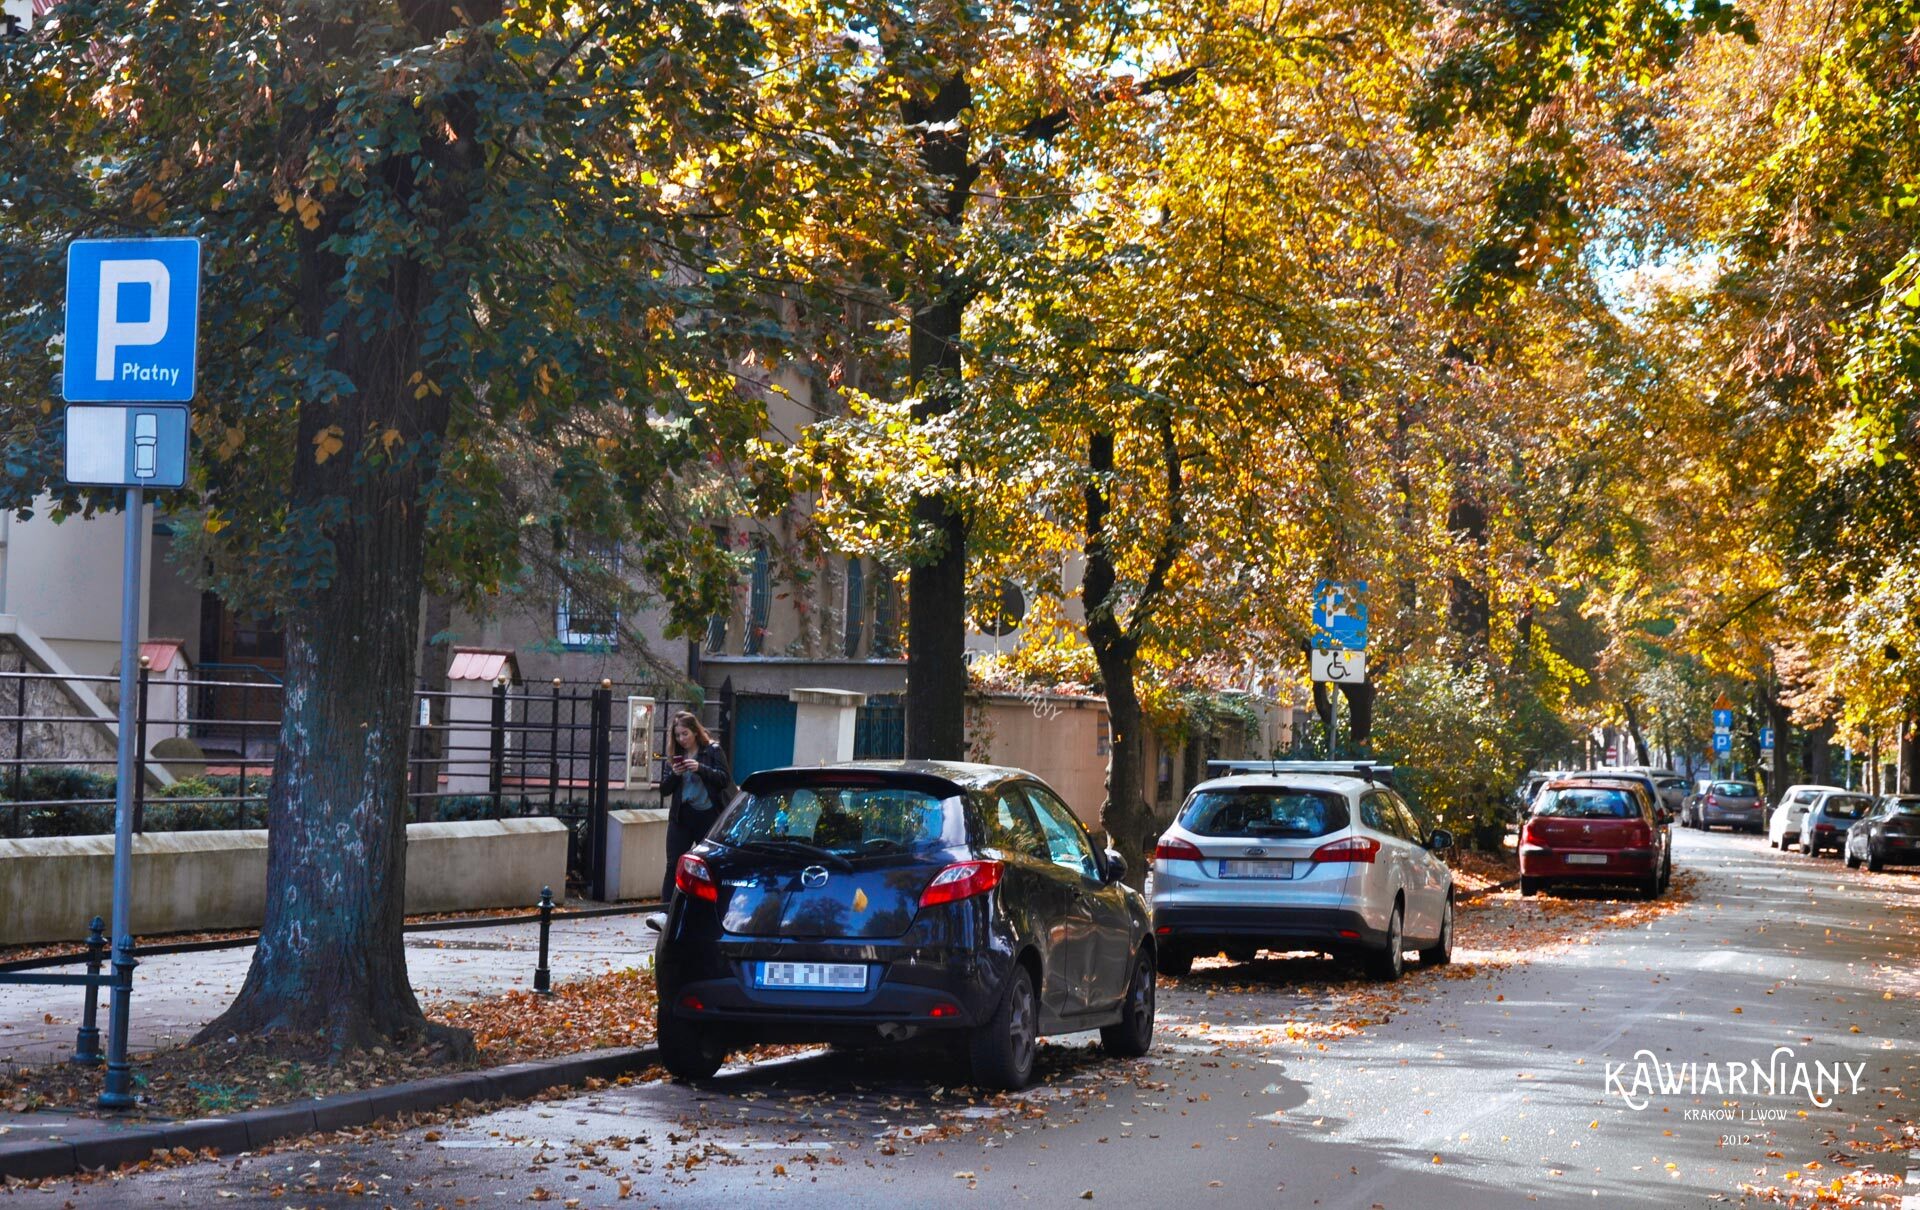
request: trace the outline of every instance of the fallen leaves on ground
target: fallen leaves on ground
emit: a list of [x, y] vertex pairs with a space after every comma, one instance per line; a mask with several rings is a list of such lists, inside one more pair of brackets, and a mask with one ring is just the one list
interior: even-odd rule
[[[224, 1115], [258, 1107], [386, 1085], [457, 1071], [503, 1065], [604, 1048], [640, 1046], [652, 1042], [655, 993], [652, 972], [628, 969], [555, 986], [552, 996], [518, 990], [477, 1000], [429, 1004], [424, 1008], [429, 1019], [472, 1032], [478, 1052], [471, 1060], [453, 1060], [444, 1050], [423, 1046], [403, 1052], [377, 1048], [330, 1060], [322, 1040], [267, 1049], [251, 1042], [171, 1047], [136, 1058], [135, 1077], [142, 1104], [138, 1115], [156, 1120]], [[0, 1109], [18, 1113], [51, 1110], [78, 1116], [92, 1116], [101, 1078], [99, 1069], [54, 1064], [0, 1074]]]

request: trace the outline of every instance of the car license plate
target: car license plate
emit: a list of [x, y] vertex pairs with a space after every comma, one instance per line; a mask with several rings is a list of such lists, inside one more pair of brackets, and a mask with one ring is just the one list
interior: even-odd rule
[[864, 991], [867, 986], [867, 966], [859, 964], [846, 964], [799, 962], [763, 962], [758, 965], [757, 986], [769, 989]]
[[1568, 864], [1602, 865], [1607, 863], [1608, 855], [1601, 853], [1572, 853], [1567, 855], [1566, 860]]
[[1294, 862], [1290, 860], [1229, 860], [1220, 861], [1219, 876], [1223, 878], [1264, 879], [1286, 880], [1293, 878]]

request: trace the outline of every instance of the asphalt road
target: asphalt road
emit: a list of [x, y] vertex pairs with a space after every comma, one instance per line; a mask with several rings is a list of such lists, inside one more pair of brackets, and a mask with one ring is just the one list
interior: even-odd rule
[[[1210, 968], [1161, 989], [1161, 1031], [1148, 1061], [1114, 1063], [1077, 1038], [1046, 1048], [1042, 1086], [1017, 1098], [975, 1098], [945, 1089], [940, 1068], [902, 1056], [818, 1052], [730, 1070], [701, 1088], [659, 1083], [610, 1088], [399, 1135], [14, 1194], [15, 1205], [449, 1205], [652, 1205], [728, 1207], [803, 1199], [836, 1206], [1067, 1205], [1415, 1207], [1741, 1205], [1822, 1182], [1876, 1168], [1886, 1182], [1865, 1191], [1895, 1207], [1920, 1184], [1898, 1184], [1920, 1161], [1914, 1097], [1920, 1092], [1920, 872], [1871, 875], [1766, 849], [1761, 839], [1679, 832], [1676, 865], [1691, 872], [1692, 902], [1674, 914], [1533, 952], [1524, 963], [1417, 972], [1384, 997], [1309, 958]], [[1716, 1064], [1721, 1081], [1756, 1062], [1780, 1072], [1775, 1093], [1633, 1089], [1637, 1052], [1667, 1064]], [[1843, 1091], [1822, 1108], [1788, 1085], [1799, 1062], [1842, 1064]]]

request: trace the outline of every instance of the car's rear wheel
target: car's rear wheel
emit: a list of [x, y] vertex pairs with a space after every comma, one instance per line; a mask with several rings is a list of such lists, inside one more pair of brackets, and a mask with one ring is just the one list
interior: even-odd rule
[[1877, 849], [1869, 841], [1867, 861], [1867, 869], [1872, 872], [1881, 872], [1884, 868], [1884, 861]]
[[969, 1037], [969, 1055], [974, 1083], [985, 1088], [1007, 1091], [1020, 1091], [1030, 1082], [1036, 1055], [1038, 1035], [1038, 1007], [1032, 977], [1024, 965], [1015, 965], [1003, 991], [1001, 1001], [992, 1017]]
[[1543, 885], [1540, 879], [1522, 875], [1520, 882], [1520, 892], [1523, 897], [1532, 897], [1539, 893]]
[[1657, 871], [1647, 876], [1639, 885], [1638, 890], [1641, 899], [1652, 900], [1659, 898], [1663, 888], [1662, 879]]
[[1398, 981], [1404, 969], [1404, 929], [1403, 910], [1401, 904], [1396, 901], [1389, 919], [1384, 946], [1368, 955], [1367, 963], [1369, 974], [1378, 981], [1387, 982]]
[[1419, 950], [1419, 958], [1423, 965], [1445, 965], [1451, 962], [1453, 943], [1454, 919], [1454, 904], [1450, 895], [1445, 903], [1442, 914], [1440, 934], [1434, 945]]
[[683, 1080], [700, 1080], [712, 1077], [725, 1063], [727, 1056], [726, 1048], [696, 1025], [682, 1020], [667, 1012], [662, 1012], [658, 1019], [656, 1040], [662, 1064], [673, 1077]]
[[1156, 961], [1158, 973], [1171, 977], [1180, 977], [1188, 975], [1191, 971], [1195, 955], [1190, 947], [1168, 941], [1157, 950]]
[[1814, 856], [1816, 852], [1814, 845], [1807, 839], [1803, 836], [1798, 845], [1798, 849], [1803, 856]]
[[1102, 1047], [1113, 1056], [1127, 1058], [1140, 1057], [1150, 1050], [1154, 1023], [1156, 999], [1155, 964], [1144, 951], [1136, 956], [1122, 1008], [1121, 1019], [1113, 1025], [1102, 1028], [1100, 1032]]
[[1860, 860], [1856, 857], [1850, 844], [1843, 849], [1843, 857], [1844, 863], [1848, 869], [1858, 869], [1860, 865]]

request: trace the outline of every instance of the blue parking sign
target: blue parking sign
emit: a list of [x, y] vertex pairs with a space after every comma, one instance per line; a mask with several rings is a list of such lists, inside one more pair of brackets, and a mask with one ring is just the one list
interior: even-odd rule
[[200, 240], [191, 237], [77, 241], [69, 245], [63, 395], [68, 402], [188, 402], [194, 396], [200, 283]]
[[1731, 752], [1731, 735], [1726, 732], [1718, 732], [1713, 737], [1713, 751], [1718, 754], [1726, 754]]
[[1312, 619], [1315, 630], [1314, 646], [1323, 649], [1336, 647], [1348, 650], [1364, 650], [1368, 645], [1369, 611], [1367, 601], [1367, 581], [1346, 581], [1320, 580], [1314, 588]]

